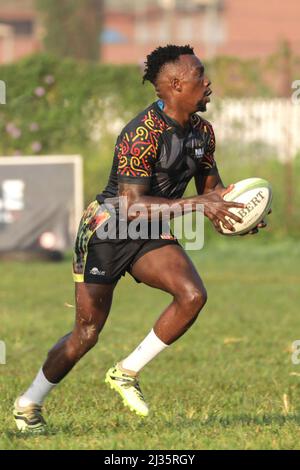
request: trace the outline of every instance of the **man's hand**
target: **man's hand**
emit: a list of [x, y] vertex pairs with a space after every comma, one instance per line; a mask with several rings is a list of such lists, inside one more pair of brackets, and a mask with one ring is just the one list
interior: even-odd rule
[[[258, 225], [248, 232], [245, 233], [240, 235], [241, 236], [257, 234], [261, 228], [265, 228], [267, 225], [266, 221], [263, 219]], [[272, 213], [272, 209], [271, 208], [268, 212], [268, 215]]]
[[[220, 225], [222, 221], [223, 226], [234, 233], [235, 229], [230, 220], [226, 219], [226, 216], [240, 223], [242, 222], [242, 218], [232, 213], [229, 209], [232, 208], [245, 208], [246, 204], [239, 203], [227, 201], [223, 199], [224, 195], [228, 193], [233, 189], [234, 185], [231, 185], [226, 188], [219, 187], [201, 197], [201, 201], [204, 205], [204, 215], [208, 217], [211, 221], [218, 232], [222, 233]], [[205, 201], [203, 203], [203, 197], [205, 197]]]

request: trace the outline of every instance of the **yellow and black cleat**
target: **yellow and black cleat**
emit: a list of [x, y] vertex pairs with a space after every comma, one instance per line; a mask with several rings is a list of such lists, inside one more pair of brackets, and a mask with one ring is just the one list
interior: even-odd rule
[[118, 364], [113, 367], [109, 369], [106, 375], [105, 382], [110, 385], [111, 389], [113, 389], [119, 393], [123, 399], [124, 405], [128, 407], [132, 411], [136, 413], [137, 415], [145, 417], [149, 415], [149, 410], [141, 390], [139, 384], [137, 376], [130, 375], [123, 371], [121, 367]]
[[16, 425], [19, 431], [23, 432], [38, 433], [43, 433], [46, 427], [46, 423], [42, 415], [42, 406], [35, 404], [31, 404], [25, 407], [19, 406], [19, 399], [17, 399], [14, 405], [13, 413]]

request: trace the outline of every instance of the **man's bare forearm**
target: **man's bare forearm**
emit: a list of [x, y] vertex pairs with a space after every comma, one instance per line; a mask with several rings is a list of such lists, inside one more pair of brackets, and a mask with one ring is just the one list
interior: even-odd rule
[[131, 201], [130, 199], [124, 202], [128, 206], [123, 208], [127, 211], [129, 221], [139, 216], [143, 218], [154, 219], [160, 218], [166, 216], [171, 217], [175, 217], [197, 211], [203, 211], [203, 205], [207, 203], [207, 199], [205, 195], [176, 199], [171, 199], [146, 195], [142, 195], [138, 199]]

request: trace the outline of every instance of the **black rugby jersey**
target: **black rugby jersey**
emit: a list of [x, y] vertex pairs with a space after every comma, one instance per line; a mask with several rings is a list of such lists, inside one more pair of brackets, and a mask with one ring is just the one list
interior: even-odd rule
[[118, 182], [141, 184], [150, 183], [150, 189], [148, 195], [173, 199], [181, 198], [191, 178], [197, 174], [208, 175], [215, 174], [217, 169], [214, 157], [215, 145], [215, 139], [213, 129], [210, 123], [197, 114], [192, 115], [188, 126], [184, 128], [164, 113], [162, 100], [158, 100], [152, 104], [138, 115], [124, 127], [116, 142], [115, 150], [112, 167], [108, 183], [104, 191], [97, 195], [97, 199], [101, 204], [107, 198], [118, 196]]

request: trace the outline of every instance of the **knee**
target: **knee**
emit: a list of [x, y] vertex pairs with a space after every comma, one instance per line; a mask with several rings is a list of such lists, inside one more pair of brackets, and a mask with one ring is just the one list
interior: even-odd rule
[[186, 286], [180, 297], [180, 301], [187, 313], [192, 318], [197, 317], [199, 313], [207, 302], [207, 292], [203, 285], [202, 287], [195, 286]]
[[189, 289], [187, 294], [186, 295], [186, 302], [191, 311], [195, 312], [196, 316], [201, 311], [205, 304], [207, 300], [207, 292], [205, 288], [204, 287], [198, 288], [193, 288]]

